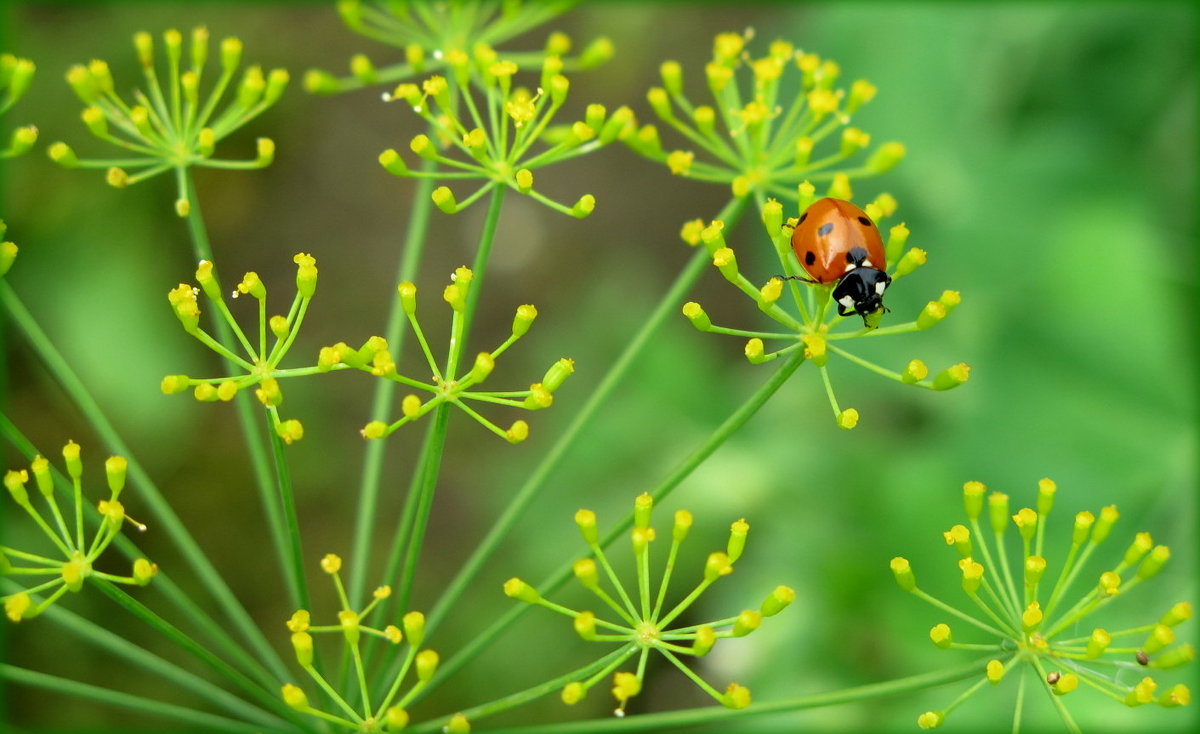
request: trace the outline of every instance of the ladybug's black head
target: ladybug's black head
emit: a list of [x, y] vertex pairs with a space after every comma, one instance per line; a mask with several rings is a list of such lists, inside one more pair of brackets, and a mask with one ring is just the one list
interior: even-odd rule
[[885, 272], [869, 267], [857, 267], [846, 273], [839, 281], [832, 295], [838, 306], [839, 315], [844, 316], [855, 313], [863, 316], [865, 324], [869, 326], [868, 317], [883, 309], [883, 294], [892, 280]]

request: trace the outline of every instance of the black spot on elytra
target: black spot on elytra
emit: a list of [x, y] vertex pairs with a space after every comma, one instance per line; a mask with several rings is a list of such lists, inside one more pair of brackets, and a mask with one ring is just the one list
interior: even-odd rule
[[828, 222], [820, 227], [818, 230], [818, 235], [823, 236], [829, 235], [832, 231], [834, 226], [832, 222]]
[[808, 266], [812, 266], [815, 262], [816, 259], [814, 251], [807, 251], [805, 254], [805, 264]]
[[868, 218], [864, 216], [859, 216], [858, 219], [863, 225], [869, 227], [873, 225], [872, 221]]
[[850, 263], [854, 261], [854, 256], [849, 252], [848, 251], [845, 255], [845, 259], [847, 263]]
[[797, 223], [803, 223], [807, 217], [809, 212], [805, 211], [807, 212], [802, 213]]

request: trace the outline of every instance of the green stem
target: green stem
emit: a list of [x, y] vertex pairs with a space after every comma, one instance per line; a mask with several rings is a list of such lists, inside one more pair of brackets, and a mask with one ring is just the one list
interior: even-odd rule
[[[606, 404], [635, 361], [668, 319], [677, 312], [678, 304], [692, 288], [711, 263], [711, 258], [705, 249], [700, 248], [664, 295], [656, 309], [634, 336], [572, 421], [507, 506], [504, 511], [439, 598], [427, 618], [427, 634], [432, 634], [459, 600], [523, 514], [547, 485], [548, 481], [602, 406]], [[716, 217], [726, 222], [727, 229], [732, 229], [744, 208], [746, 199], [732, 199]]]
[[98, 588], [107, 596], [157, 632], [195, 657], [216, 672], [258, 699], [266, 706], [272, 708], [286, 716], [290, 716], [290, 710], [275, 693], [260, 686], [222, 660], [118, 587], [107, 581], [92, 578], [91, 583]]
[[[277, 558], [288, 584], [293, 583], [293, 576], [287, 572], [287, 541], [280, 507], [277, 500], [267, 452], [262, 442], [256, 418], [256, 411], [249, 394], [239, 391], [234, 400], [240, 426], [251, 463], [259, 496]], [[189, 214], [186, 219], [195, 257], [199, 260], [207, 260], [213, 263], [212, 275], [220, 282], [217, 267], [202, 215], [199, 200], [191, 174], [185, 171], [179, 175], [190, 204]], [[233, 344], [234, 336], [229, 326], [222, 318], [212, 318], [218, 342], [224, 345]], [[289, 586], [289, 593], [294, 599], [298, 590]]]
[[[367, 441], [364, 453], [350, 559], [349, 597], [357, 603], [364, 591], [369, 565], [369, 555], [375, 528], [376, 511], [383, 462], [387, 446], [387, 441]], [[423, 253], [432, 205], [431, 195], [434, 185], [433, 179], [421, 179], [415, 189], [410, 207], [411, 217], [405, 238], [404, 255], [400, 262], [395, 279], [397, 283], [415, 280]], [[395, 359], [400, 360], [404, 341], [406, 317], [401, 307], [399, 297], [393, 296], [384, 336]], [[390, 380], [377, 380], [370, 414], [372, 420], [387, 420], [397, 384]], [[434, 163], [427, 160], [424, 169], [432, 170]]]
[[[709, 706], [665, 713], [642, 714], [637, 716], [635, 728], [639, 731], [662, 730], [709, 724], [724, 727], [725, 732], [732, 730], [728, 722], [740, 722], [750, 717], [819, 708], [892, 696], [918, 691], [978, 676], [986, 661], [980, 660], [956, 668], [826, 693], [755, 704], [746, 709], [734, 710]], [[607, 718], [545, 725], [493, 730], [491, 734], [587, 734], [629, 730], [632, 722], [614, 718]]]
[[[436, 407], [434, 427], [428, 435], [414, 469], [414, 478], [402, 520], [393, 539], [389, 565], [385, 578], [390, 579], [394, 574], [401, 547], [408, 546], [405, 555], [405, 567], [399, 583], [399, 593], [395, 595], [394, 608], [407, 611], [416, 568], [437, 482], [445, 440], [449, 406], [444, 404]], [[446, 379], [451, 379], [465, 347], [474, 313], [477, 307], [503, 203], [505, 187], [499, 185], [493, 190], [490, 206], [483, 225], [473, 266], [473, 277], [468, 288], [463, 312], [455, 315], [459, 325], [457, 332], [461, 336], [451, 342], [446, 369]], [[415, 517], [408, 523], [413, 489], [420, 486]]]
[[0, 678], [15, 683], [38, 687], [64, 694], [95, 700], [105, 704], [122, 707], [187, 723], [198, 730], [240, 732], [287, 731], [278, 729], [266, 730], [260, 725], [247, 723], [183, 707], [81, 682], [37, 672], [6, 664], [0, 664]]
[[[474, 263], [472, 268], [473, 277], [467, 292], [466, 302], [462, 317], [462, 341], [456, 347], [456, 351], [452, 356], [452, 362], [456, 364], [461, 362], [461, 357], [464, 353], [471, 328], [474, 315], [476, 313], [496, 232], [507, 186], [497, 186], [493, 189], [487, 214], [484, 222]], [[447, 374], [453, 373], [454, 369], [448, 369]]]
[[[804, 352], [798, 350], [785, 361], [766, 383], [741, 406], [707, 439], [679, 464], [677, 468], [654, 489], [650, 493], [656, 504], [663, 499], [735, 432], [745, 425], [790, 377], [804, 360]], [[431, 681], [431, 690], [476, 656], [529, 609], [529, 605], [520, 605], [513, 608], [474, 639], [456, 655], [441, 666]], [[573, 576], [572, 563], [568, 562], [536, 587], [544, 595], [554, 591]], [[601, 546], [608, 546], [633, 523], [632, 511], [602, 540]]]
[[128, 476], [163, 528], [163, 535], [171, 539], [203, 584], [216, 599], [234, 626], [253, 649], [258, 659], [270, 667], [277, 677], [286, 677], [286, 670], [277, 654], [216, 569], [120, 436], [85, 386], [21, 302], [7, 282], [0, 281], [0, 299], [31, 345], [110, 451], [127, 458]]
[[311, 609], [304, 568], [304, 558], [299, 523], [293, 489], [283, 439], [274, 431], [270, 430], [281, 506], [283, 507], [289, 539], [290, 577], [289, 590], [292, 607], [303, 609]]
[[[403, 555], [417, 510], [418, 500], [426, 475], [426, 465], [432, 453], [436, 421], [431, 421], [428, 426], [409, 485], [400, 519], [397, 523], [382, 580], [383, 584], [394, 585], [398, 577]], [[390, 603], [394, 601], [395, 593], [384, 604], [383, 617], [392, 618], [394, 608], [396, 617], [408, 611], [404, 606], [391, 607]], [[375, 690], [394, 678], [398, 667], [402, 662], [402, 658], [397, 657], [388, 671], [376, 684]], [[374, 659], [374, 653], [381, 648], [377, 640], [373, 639], [367, 641], [366, 664], [370, 668]]]
[[1019, 680], [1016, 700], [1014, 706], [1012, 729], [1012, 734], [1019, 734], [1025, 701], [1026, 683], [1028, 677], [1026, 669], [1022, 668], [1019, 672]]
[[238, 717], [268, 727], [281, 727], [285, 721], [251, 704], [210, 682], [102, 627], [56, 604], [45, 612], [45, 616], [75, 633], [82, 639], [140, 666], [148, 671], [182, 690], [187, 690]]
[[448, 423], [449, 405], [441, 404], [436, 410], [433, 420], [433, 427], [429, 443], [430, 453], [422, 470], [423, 480], [420, 486], [415, 516], [408, 539], [403, 570], [399, 582], [399, 591], [397, 595], [397, 608], [401, 610], [409, 610], [410, 598], [425, 533], [427, 526], [440, 469]]

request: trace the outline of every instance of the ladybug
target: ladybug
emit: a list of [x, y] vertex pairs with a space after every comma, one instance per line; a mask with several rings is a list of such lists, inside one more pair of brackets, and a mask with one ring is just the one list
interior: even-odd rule
[[883, 310], [882, 297], [891, 280], [885, 271], [886, 259], [884, 245], [878, 228], [865, 212], [849, 201], [824, 197], [810, 205], [797, 220], [791, 242], [794, 253], [811, 279], [795, 276], [799, 279], [824, 284], [837, 282], [832, 294], [841, 316], [857, 313], [862, 316], [866, 325], [870, 325], [869, 317], [876, 321]]

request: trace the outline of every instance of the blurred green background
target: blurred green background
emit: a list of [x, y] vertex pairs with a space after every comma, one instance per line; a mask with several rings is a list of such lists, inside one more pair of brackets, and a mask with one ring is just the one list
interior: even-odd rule
[[[1116, 503], [1123, 516], [1091, 576], [1115, 562], [1136, 530], [1172, 546], [1168, 572], [1089, 621], [1113, 629], [1150, 622], [1177, 600], [1195, 600], [1196, 11], [1186, 3], [858, 3], [841, 4], [588, 3], [507, 48], [538, 48], [552, 29], [566, 30], [580, 44], [607, 34], [619, 51], [606, 68], [573, 77], [569, 107], [629, 104], [649, 122], [645, 96], [665, 58], [682, 62], [695, 101], [714, 33], [755, 28], [755, 55], [778, 37], [840, 63], [844, 79], [870, 78], [880, 94], [854, 120], [877, 140], [901, 140], [910, 154], [897, 171], [855, 186], [860, 202], [890, 191], [929, 264], [888, 293], [894, 323], [908, 318], [945, 288], [961, 290], [964, 303], [933, 331], [863, 344], [855, 352], [895, 368], [918, 356], [936, 370], [960, 360], [971, 364], [971, 382], [947, 394], [907, 389], [844, 362], [830, 361], [840, 401], [863, 415], [854, 432], [836, 429], [815, 370], [804, 366], [767, 407], [665, 502], [658, 519], [684, 506], [698, 517], [684, 569], [724, 543], [729, 521], [745, 516], [754, 528], [738, 572], [704, 596], [696, 618], [715, 618], [755, 605], [780, 582], [798, 589], [797, 604], [747, 639], [721, 645], [699, 668], [715, 685], [738, 679], [762, 702], [910, 675], [967, 662], [969, 654], [933, 649], [926, 633], [946, 616], [897, 590], [886, 564], [896, 554], [911, 558], [922, 586], [964, 607], [955, 560], [939, 534], [961, 519], [960, 486], [972, 478], [1010, 494], [1015, 508], [1033, 504], [1038, 478], [1052, 476], [1061, 490], [1050, 533], [1051, 562], [1064, 554], [1071, 514]], [[344, 29], [330, 3], [7, 3], [3, 50], [37, 61], [35, 86], [3, 123], [39, 125], [39, 149], [5, 166], [1, 214], [22, 252], [8, 278], [108, 412], [227, 579], [282, 650], [288, 609], [231, 408], [159, 393], [162, 375], [212, 373], [218, 363], [180, 329], [163, 295], [195, 269], [168, 176], [121, 191], [105, 186], [102, 172], [59, 169], [44, 157], [45, 144], [66, 139], [83, 156], [108, 155], [79, 122], [80, 105], [62, 78], [69, 64], [107, 59], [122, 91], [139, 82], [131, 33], [207, 25], [213, 37], [240, 36], [247, 61], [289, 68], [294, 83], [280, 104], [222, 145], [224, 157], [251, 157], [255, 136], [275, 138], [277, 161], [264, 172], [198, 172], [199, 197], [225, 279], [254, 268], [277, 293], [289, 293], [295, 251], [318, 257], [321, 283], [291, 364], [298, 367], [326, 343], [358, 343], [385, 326], [413, 183], [382, 172], [374, 157], [420, 131], [415, 116], [370, 90], [332, 98], [307, 96], [298, 81], [312, 65], [340, 71], [355, 51], [386, 64], [391, 52]], [[562, 355], [578, 360], [554, 407], [529, 417], [532, 438], [512, 448], [455, 414], [414, 603], [425, 609], [571, 417], [690, 255], [677, 234], [682, 221], [713, 216], [729, 197], [725, 188], [682, 180], [616, 146], [538, 174], [539, 187], [565, 201], [595, 193], [597, 213], [577, 222], [515, 195], [508, 196], [472, 350], [502, 341], [516, 305], [534, 302], [542, 313], [532, 332], [499, 363], [494, 384], [520, 384]], [[773, 365], [749, 366], [740, 340], [698, 333], [680, 316], [669, 323], [443, 632], [431, 643], [447, 655], [510, 606], [499, 585], [512, 574], [535, 580], [583, 550], [570, 514], [585, 505], [613, 523], [771, 374]], [[325, 552], [347, 554], [372, 384], [359, 374], [286, 383], [286, 416], [303, 419], [307, 436], [290, 450], [313, 589], [331, 615], [333, 599], [315, 561]], [[440, 715], [583, 665], [595, 653], [556, 615], [535, 611], [416, 713]], [[7, 412], [48, 455], [70, 437], [83, 443], [89, 475], [98, 482], [104, 450], [20, 337], [6, 331]], [[3, 656], [18, 665], [196, 705], [193, 699], [36, 620], [9, 628]], [[919, 712], [944, 707], [965, 684], [893, 699], [752, 721], [755, 730], [912, 731]], [[419, 296], [436, 349], [444, 348], [438, 292], [453, 267], [470, 261], [484, 212], [479, 206], [451, 218], [435, 211]], [[161, 721], [10, 687], [5, 720], [31, 729], [156, 728]], [[1084, 730], [1189, 730], [1192, 710], [1128, 709], [1081, 689], [1067, 703]], [[380, 517], [380, 551], [398, 512], [421, 428], [392, 437]], [[694, 294], [718, 323], [759, 329], [766, 319], [711, 271]], [[634, 712], [711, 704], [676, 671], [655, 664]], [[948, 730], [969, 731], [1008, 720], [1016, 690], [1012, 680], [980, 693], [947, 721]], [[95, 592], [62, 602], [162, 654], [176, 653]], [[495, 722], [549, 721], [604, 714], [612, 706], [601, 686], [575, 710], [549, 699]], [[131, 514], [152, 524], [138, 542], [166, 569], [179, 560], [139, 503], [136, 488], [123, 497]], [[756, 216], [727, 236], [740, 253], [765, 244]], [[1050, 702], [1031, 695], [1027, 723], [1055, 727]], [[9, 515], [5, 538], [25, 537], [25, 519]], [[152, 588], [134, 594], [153, 606], [163, 601]]]

